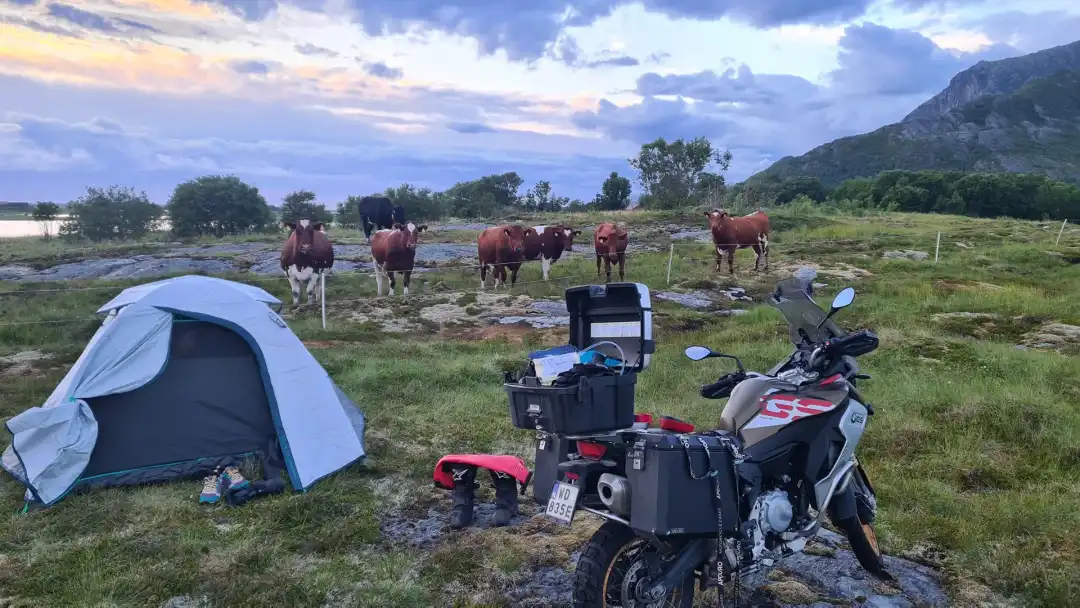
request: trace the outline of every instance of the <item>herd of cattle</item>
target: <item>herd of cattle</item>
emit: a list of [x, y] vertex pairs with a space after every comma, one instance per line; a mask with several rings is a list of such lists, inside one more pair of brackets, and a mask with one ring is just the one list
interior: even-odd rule
[[[496, 289], [505, 284], [509, 270], [511, 286], [515, 284], [521, 265], [527, 261], [541, 261], [544, 281], [549, 279], [551, 267], [566, 252], [572, 251], [574, 237], [582, 232], [562, 224], [526, 227], [516, 224], [503, 224], [482, 230], [477, 240], [481, 289], [486, 289], [489, 270]], [[396, 287], [395, 272], [403, 275], [403, 294], [408, 295], [419, 236], [428, 227], [405, 220], [405, 210], [384, 197], [366, 197], [360, 205], [361, 225], [370, 243], [379, 297], [383, 295], [384, 279], [389, 281], [389, 294], [393, 295]], [[294, 307], [299, 304], [301, 284], [306, 283], [307, 302], [319, 302], [315, 287], [319, 278], [334, 265], [333, 249], [322, 223], [303, 219], [283, 224], [291, 231], [281, 251], [281, 267], [290, 283]], [[768, 272], [769, 218], [761, 211], [742, 217], [733, 217], [722, 209], [705, 212], [716, 251], [716, 270], [720, 272], [723, 255], [727, 254], [729, 273], [734, 274], [733, 259], [737, 249], [751, 247], [756, 254], [755, 271], [764, 257], [764, 270]], [[629, 235], [626, 229], [605, 221], [594, 229], [593, 242], [598, 278], [603, 264], [607, 281], [611, 280], [612, 266], [617, 264], [620, 281], [624, 278]]]

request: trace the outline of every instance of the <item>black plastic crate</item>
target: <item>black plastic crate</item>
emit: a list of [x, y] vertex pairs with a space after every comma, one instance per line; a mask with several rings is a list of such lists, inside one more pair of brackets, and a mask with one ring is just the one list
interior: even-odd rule
[[[717, 471], [716, 478], [708, 475], [710, 463], [705, 450], [695, 435], [686, 436], [690, 445], [689, 457], [677, 434], [640, 433], [627, 452], [625, 470], [631, 489], [631, 527], [644, 533], [660, 537], [673, 534], [707, 536], [716, 536], [718, 531], [717, 507], [720, 506], [726, 533], [735, 533], [739, 522], [738, 498], [733, 456], [716, 437], [705, 435], [699, 436], [707, 442], [711, 459], [711, 470]], [[717, 478], [721, 485], [721, 504], [717, 505], [714, 483]], [[692, 464], [694, 476], [704, 479], [692, 479], [689, 468]]]
[[509, 399], [512, 421], [516, 428], [544, 431], [548, 433], [573, 435], [590, 434], [631, 428], [634, 422], [634, 405], [636, 374], [628, 373], [624, 375], [581, 377], [578, 384], [564, 387], [539, 385], [534, 378], [527, 378], [525, 384], [511, 383], [503, 384]]

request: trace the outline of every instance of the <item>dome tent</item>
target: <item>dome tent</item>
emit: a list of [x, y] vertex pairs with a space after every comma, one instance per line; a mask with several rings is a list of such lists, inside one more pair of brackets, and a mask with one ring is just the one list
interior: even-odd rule
[[364, 457], [364, 415], [333, 381], [286, 324], [268, 305], [282, 303], [263, 289], [220, 279], [191, 275], [160, 281], [127, 289], [96, 312], [107, 316], [72, 368], [42, 406], [30, 408], [6, 422], [13, 441], [2, 457], [3, 467], [27, 487], [27, 500], [49, 507], [71, 491], [87, 487], [137, 484], [201, 476], [240, 457], [256, 454], [283, 459], [294, 488], [303, 491], [322, 478]]

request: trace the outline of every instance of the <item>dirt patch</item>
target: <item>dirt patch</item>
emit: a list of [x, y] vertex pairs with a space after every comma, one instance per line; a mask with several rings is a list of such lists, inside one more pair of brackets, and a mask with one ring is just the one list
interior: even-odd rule
[[874, 276], [868, 271], [845, 263], [839, 262], [829, 266], [823, 266], [814, 262], [796, 261], [789, 262], [785, 261], [779, 261], [772, 264], [772, 271], [781, 274], [791, 274], [800, 268], [809, 268], [815, 270], [819, 276], [830, 276], [850, 281], [854, 281]]
[[339, 348], [345, 345], [345, 342], [336, 340], [306, 340], [301, 342], [310, 350], [315, 349], [315, 350]]
[[932, 283], [935, 290], [945, 293], [968, 292], [992, 292], [1004, 290], [1004, 287], [990, 283], [976, 281], [954, 280], [937, 280]]
[[994, 313], [968, 312], [951, 312], [935, 314], [932, 319], [947, 331], [965, 336], [983, 340], [1019, 340], [1026, 333], [1043, 323], [1044, 319], [1028, 316], [1006, 316]]
[[35, 362], [47, 360], [53, 358], [52, 354], [42, 352], [35, 350], [19, 352], [18, 353], [0, 358], [0, 377], [7, 379], [28, 376], [34, 374], [36, 370]]
[[448, 327], [440, 332], [440, 338], [464, 341], [484, 341], [496, 339], [503, 339], [512, 344], [522, 344], [527, 337], [535, 335], [536, 331], [529, 327], [518, 325], [494, 325], [492, 326], [466, 328], [462, 327]]

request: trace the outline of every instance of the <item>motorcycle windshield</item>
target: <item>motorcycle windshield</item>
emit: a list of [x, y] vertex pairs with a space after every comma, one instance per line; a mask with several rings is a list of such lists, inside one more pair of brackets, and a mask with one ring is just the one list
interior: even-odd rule
[[792, 343], [797, 346], [805, 344], [818, 344], [830, 338], [847, 334], [830, 319], [826, 321], [827, 313], [818, 306], [808, 292], [809, 285], [806, 281], [796, 278], [780, 281], [777, 285], [776, 289], [769, 299], [769, 304], [781, 312], [789, 326], [789, 337]]

